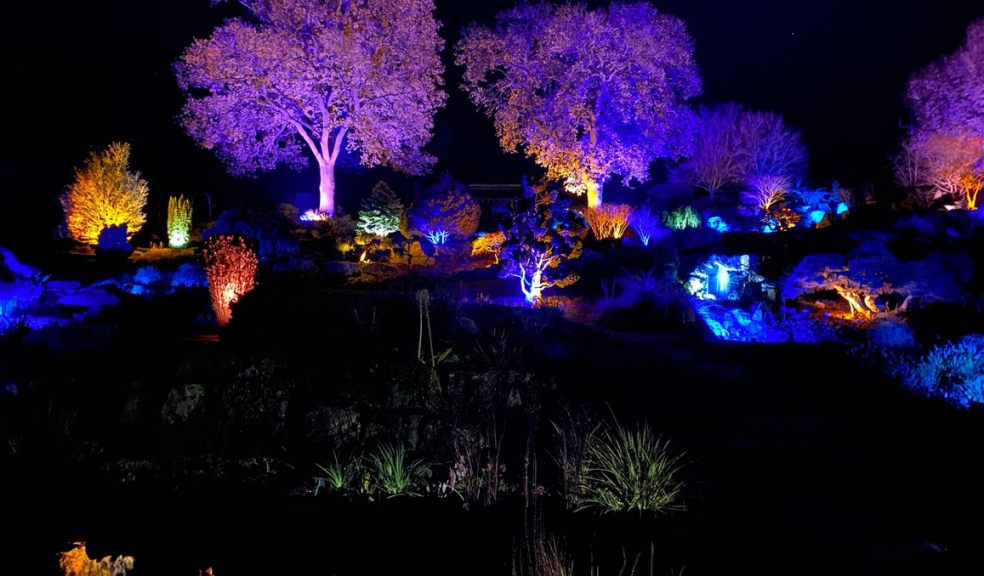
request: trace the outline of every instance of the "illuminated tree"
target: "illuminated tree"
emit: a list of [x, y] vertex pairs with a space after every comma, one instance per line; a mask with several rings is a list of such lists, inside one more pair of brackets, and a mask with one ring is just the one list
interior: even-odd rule
[[807, 154], [799, 133], [786, 125], [782, 117], [776, 113], [745, 110], [739, 104], [729, 103], [699, 110], [695, 132], [693, 154], [681, 167], [685, 178], [691, 185], [708, 191], [713, 196], [722, 187], [733, 184], [748, 183], [761, 176], [780, 176], [794, 179], [802, 175], [806, 166]]
[[218, 323], [223, 326], [230, 321], [232, 316], [231, 306], [255, 287], [258, 267], [258, 254], [244, 237], [236, 235], [214, 235], [206, 241], [203, 253], [205, 261], [205, 269], [212, 304]]
[[434, 244], [444, 244], [449, 238], [466, 239], [477, 231], [482, 210], [464, 185], [445, 172], [437, 182], [423, 191], [409, 211], [408, 217], [411, 230], [426, 237]]
[[648, 246], [652, 237], [661, 231], [661, 220], [658, 214], [654, 213], [647, 206], [641, 206], [633, 209], [629, 217], [629, 222], [642, 242], [644, 246]]
[[399, 230], [400, 223], [405, 213], [403, 204], [390, 187], [385, 182], [379, 181], [368, 196], [362, 199], [358, 216], [357, 230], [361, 233], [376, 236], [387, 236]]
[[702, 106], [698, 113], [698, 120], [695, 124], [693, 152], [682, 168], [686, 181], [696, 188], [705, 190], [713, 197], [718, 190], [724, 186], [741, 182], [746, 172], [742, 155], [743, 147], [738, 129], [743, 111], [740, 105], [732, 103], [707, 108]]
[[145, 222], [144, 210], [148, 195], [148, 183], [140, 177], [140, 173], [129, 172], [130, 143], [112, 143], [104, 151], [92, 153], [82, 168], [75, 170], [75, 180], [61, 198], [69, 234], [76, 241], [92, 245], [96, 244], [103, 229], [112, 226], [126, 225], [128, 239], [142, 227]]
[[583, 4], [522, 3], [499, 14], [495, 27], [471, 25], [456, 48], [456, 62], [464, 68], [464, 88], [475, 105], [492, 118], [502, 146], [508, 151], [524, 151], [546, 170], [548, 179], [564, 180], [569, 191], [587, 194], [589, 208], [602, 204], [602, 186], [612, 174], [622, 175], [624, 181], [647, 181], [650, 163], [658, 158], [677, 158], [688, 152], [693, 114], [686, 102], [701, 92], [701, 80], [693, 55], [693, 42], [680, 19], [660, 13], [648, 2], [618, 3], [591, 11]]
[[420, 149], [431, 139], [434, 113], [445, 101], [440, 54], [443, 46], [432, 0], [243, 0], [251, 19], [234, 19], [215, 29], [209, 38], [194, 41], [174, 66], [179, 84], [188, 96], [181, 119], [186, 130], [203, 148], [214, 149], [233, 174], [251, 174], [284, 164], [296, 168], [306, 164], [308, 152], [318, 162], [320, 175], [320, 213], [335, 214], [335, 168], [344, 152], [351, 152], [366, 166], [384, 165], [416, 175], [432, 164], [434, 158]]
[[586, 224], [581, 215], [571, 209], [568, 201], [556, 198], [556, 193], [540, 192], [531, 208], [516, 215], [512, 226], [506, 233], [506, 239], [501, 248], [502, 274], [506, 277], [513, 277], [519, 279], [521, 290], [527, 302], [535, 306], [541, 301], [543, 290], [552, 287], [565, 287], [579, 279], [576, 275], [564, 274], [561, 267], [566, 261], [579, 258], [582, 247], [581, 238], [586, 229]]
[[481, 235], [472, 242], [472, 256], [476, 256], [486, 254], [490, 254], [494, 256], [496, 265], [500, 262], [500, 255], [503, 243], [505, 242], [505, 235], [503, 231], [496, 231], [491, 233]]
[[984, 18], [970, 25], [964, 45], [953, 54], [944, 57], [932, 63], [911, 77], [907, 95], [919, 130], [940, 133], [965, 133], [979, 138], [984, 137]]
[[969, 27], [965, 44], [955, 53], [932, 63], [911, 77], [908, 89], [908, 100], [916, 122], [903, 145], [903, 150], [895, 159], [896, 181], [913, 190], [916, 198], [925, 204], [945, 195], [961, 197], [966, 208], [977, 209], [977, 197], [984, 181], [984, 20], [979, 20]]
[[743, 113], [738, 127], [741, 144], [741, 164], [746, 182], [755, 177], [764, 175], [781, 176], [794, 179], [802, 175], [807, 161], [807, 152], [801, 141], [800, 133], [787, 126], [781, 115], [771, 112], [752, 111]]
[[784, 176], [767, 174], [754, 176], [749, 179], [748, 183], [751, 188], [742, 195], [742, 199], [748, 204], [758, 207], [763, 213], [767, 214], [784, 202], [790, 187], [790, 181], [788, 177]]
[[171, 248], [185, 248], [189, 242], [192, 223], [192, 209], [190, 201], [181, 196], [179, 197], [170, 197], [168, 205], [167, 223], [168, 241]]

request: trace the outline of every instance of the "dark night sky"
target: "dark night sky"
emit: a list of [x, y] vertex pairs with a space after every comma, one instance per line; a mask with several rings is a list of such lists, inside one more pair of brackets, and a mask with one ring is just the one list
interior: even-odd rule
[[[182, 101], [169, 67], [194, 36], [204, 36], [224, 18], [240, 12], [234, 4], [211, 8], [207, 0], [148, 1], [100, 0], [96, 2], [27, 2], [6, 10], [6, 27], [1, 35], [6, 66], [5, 101], [9, 101], [3, 143], [4, 203], [0, 213], [0, 243], [13, 244], [48, 235], [60, 219], [57, 197], [89, 150], [117, 139], [134, 143], [133, 164], [151, 183], [151, 211], [158, 211], [171, 194], [211, 194], [225, 205], [240, 200], [269, 202], [293, 201], [295, 193], [316, 188], [316, 171], [276, 173], [258, 180], [232, 180], [210, 153], [197, 149], [174, 122]], [[903, 96], [909, 72], [959, 45], [969, 22], [984, 15], [984, 0], [661, 0], [654, 2], [660, 9], [683, 18], [696, 42], [698, 60], [703, 72], [706, 102], [734, 100], [755, 108], [777, 110], [802, 131], [812, 156], [811, 175], [820, 182], [836, 178], [847, 184], [884, 180], [886, 159], [898, 140], [900, 121], [906, 119]], [[460, 73], [453, 68], [447, 77], [451, 94], [448, 109], [439, 113], [433, 150], [439, 159], [438, 169], [448, 169], [465, 181], [517, 181], [529, 167], [525, 160], [500, 153], [490, 122], [477, 114], [456, 87]], [[487, 22], [512, 0], [436, 0], [445, 38], [454, 43], [463, 24], [475, 20]], [[342, 179], [342, 206], [354, 206]], [[386, 172], [363, 176], [363, 180], [389, 176]], [[30, 227], [24, 236], [14, 234], [20, 227]]]

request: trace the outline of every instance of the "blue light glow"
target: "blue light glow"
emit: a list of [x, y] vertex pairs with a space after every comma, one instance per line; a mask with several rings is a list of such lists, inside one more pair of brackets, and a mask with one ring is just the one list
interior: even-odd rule
[[429, 232], [424, 235], [432, 244], [437, 245], [442, 245], [446, 244], [450, 236], [449, 231], [445, 230], [438, 230]]
[[838, 203], [836, 209], [836, 215], [840, 216], [849, 211], [849, 206], [847, 202], [843, 202]]
[[818, 224], [823, 221], [827, 211], [821, 210], [814, 210], [809, 213], [809, 217], [814, 224]]
[[719, 216], [713, 216], [707, 219], [707, 227], [712, 229], [720, 233], [725, 233], [730, 230], [730, 226]]

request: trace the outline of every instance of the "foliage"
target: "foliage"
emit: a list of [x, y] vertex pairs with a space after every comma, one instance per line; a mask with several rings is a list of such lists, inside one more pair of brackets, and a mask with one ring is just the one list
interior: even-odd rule
[[217, 221], [202, 234], [204, 241], [216, 235], [240, 235], [251, 239], [256, 242], [259, 259], [265, 263], [287, 259], [298, 254], [300, 250], [299, 244], [293, 235], [293, 223], [277, 212], [272, 213], [241, 209], [232, 209], [221, 212]]
[[168, 205], [167, 222], [168, 241], [171, 248], [182, 248], [186, 247], [190, 239], [190, 235], [192, 223], [192, 207], [190, 201], [181, 196], [179, 197], [170, 197]]
[[516, 215], [512, 226], [506, 233], [506, 240], [503, 244], [501, 254], [503, 264], [502, 275], [519, 279], [522, 293], [527, 301], [535, 306], [541, 302], [543, 290], [552, 286], [565, 287], [578, 280], [577, 276], [557, 274], [563, 262], [579, 257], [582, 249], [581, 235], [587, 226], [582, 217], [571, 209], [568, 201], [557, 198], [555, 192], [540, 192], [530, 208]]
[[595, 236], [599, 240], [611, 238], [616, 240], [621, 238], [629, 226], [629, 219], [632, 207], [625, 204], [605, 204], [597, 207], [585, 209], [583, 214]]
[[692, 206], [687, 205], [670, 212], [664, 212], [661, 216], [663, 223], [667, 228], [677, 231], [684, 230], [690, 228], [699, 228], [701, 225], [701, 219]]
[[367, 197], [361, 201], [358, 217], [357, 231], [363, 234], [384, 237], [390, 235], [398, 230], [405, 211], [403, 204], [390, 187], [385, 182], [379, 181]]
[[919, 361], [903, 373], [903, 382], [908, 388], [932, 397], [941, 397], [960, 407], [967, 408], [971, 405], [984, 403], [984, 334], [972, 334], [958, 340], [935, 347]]
[[99, 560], [89, 559], [85, 542], [75, 542], [73, 548], [61, 553], [58, 564], [63, 576], [125, 576], [128, 571], [134, 568], [134, 558], [130, 556], [117, 556], [113, 558], [107, 556]]
[[421, 235], [434, 235], [443, 232], [456, 239], [465, 239], [475, 233], [478, 229], [481, 213], [480, 207], [471, 195], [465, 185], [455, 179], [448, 173], [444, 173], [435, 184], [427, 188], [418, 195], [418, 199], [410, 209], [408, 216], [410, 229]]
[[472, 243], [472, 250], [471, 254], [474, 256], [486, 254], [490, 254], [494, 256], [496, 265], [499, 263], [501, 250], [506, 238], [504, 232], [500, 230], [491, 233], [483, 234], [476, 238]]
[[586, 469], [584, 480], [584, 507], [596, 507], [606, 512], [664, 512], [683, 508], [680, 502], [683, 485], [677, 478], [681, 467], [680, 456], [670, 456], [668, 449], [668, 444], [652, 434], [648, 425], [644, 424], [634, 430], [628, 430], [617, 424], [612, 427], [603, 428], [594, 432], [588, 441]]
[[559, 447], [552, 453], [552, 458], [560, 471], [561, 475], [565, 503], [568, 508], [573, 510], [581, 507], [585, 482], [589, 441], [598, 430], [598, 426], [583, 415], [566, 412], [560, 421], [550, 421]]
[[232, 19], [214, 30], [208, 38], [193, 41], [174, 66], [179, 85], [189, 97], [181, 115], [184, 128], [203, 148], [214, 149], [234, 174], [251, 174], [284, 164], [296, 168], [305, 165], [308, 152], [318, 161], [321, 176], [319, 212], [334, 215], [335, 165], [345, 153], [358, 154], [358, 161], [364, 166], [388, 166], [414, 174], [422, 173], [434, 160], [421, 149], [431, 139], [434, 112], [445, 103], [440, 56], [444, 43], [438, 34], [439, 22], [434, 18], [434, 0], [369, 0], [361, 3], [338, 0], [267, 0], [260, 2], [240, 2], [249, 9], [248, 19]]
[[324, 465], [314, 464], [324, 475], [321, 479], [331, 489], [337, 491], [345, 490], [352, 487], [356, 481], [360, 478], [362, 470], [362, 462], [360, 458], [355, 458], [348, 461], [343, 464], [339, 462], [337, 454], [333, 454], [334, 462]]
[[112, 143], [104, 151], [92, 153], [82, 168], [76, 169], [73, 183], [61, 197], [61, 201], [69, 234], [76, 241], [91, 245], [96, 245], [103, 229], [110, 226], [126, 225], [128, 238], [141, 229], [146, 219], [144, 211], [148, 196], [148, 183], [140, 177], [140, 172], [130, 172], [129, 163], [131, 148], [129, 143]]
[[128, 255], [132, 252], [132, 247], [128, 241], [129, 235], [127, 224], [105, 226], [98, 235], [97, 246], [98, 251], [104, 253], [116, 252]]
[[430, 469], [420, 460], [408, 461], [405, 448], [401, 445], [382, 444], [376, 452], [368, 457], [372, 466], [376, 490], [377, 489], [391, 497], [402, 495], [418, 495], [413, 491], [422, 479], [430, 476]]
[[868, 328], [867, 333], [870, 343], [878, 348], [883, 350], [906, 349], [911, 349], [917, 346], [912, 329], [910, 329], [906, 323], [900, 319], [891, 317], [886, 317], [875, 322]]
[[232, 315], [231, 307], [241, 296], [251, 291], [255, 286], [258, 267], [258, 258], [255, 249], [251, 247], [247, 239], [237, 235], [214, 235], [206, 241], [203, 252], [205, 267], [213, 309], [220, 325], [228, 324]]
[[632, 210], [629, 216], [629, 223], [642, 243], [647, 246], [654, 235], [658, 234], [661, 230], [662, 222], [658, 215], [654, 213], [646, 206], [639, 206]]
[[547, 178], [566, 181], [569, 191], [588, 194], [589, 208], [602, 203], [601, 186], [614, 173], [626, 180], [648, 181], [650, 163], [657, 158], [677, 158], [687, 153], [692, 112], [686, 102], [701, 92], [699, 71], [693, 56], [694, 44], [680, 19], [660, 13], [648, 2], [617, 3], [593, 10], [582, 4], [523, 3], [498, 15], [495, 27], [471, 25], [456, 46], [456, 63], [465, 68], [463, 84], [473, 103], [493, 119], [502, 147], [508, 151], [523, 151], [547, 170]]

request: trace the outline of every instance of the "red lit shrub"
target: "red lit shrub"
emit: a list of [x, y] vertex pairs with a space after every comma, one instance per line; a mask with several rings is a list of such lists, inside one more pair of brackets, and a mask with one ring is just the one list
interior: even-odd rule
[[219, 325], [227, 324], [231, 319], [231, 305], [255, 287], [258, 264], [257, 253], [242, 236], [230, 235], [215, 235], [207, 240], [204, 251], [205, 269], [212, 303]]

